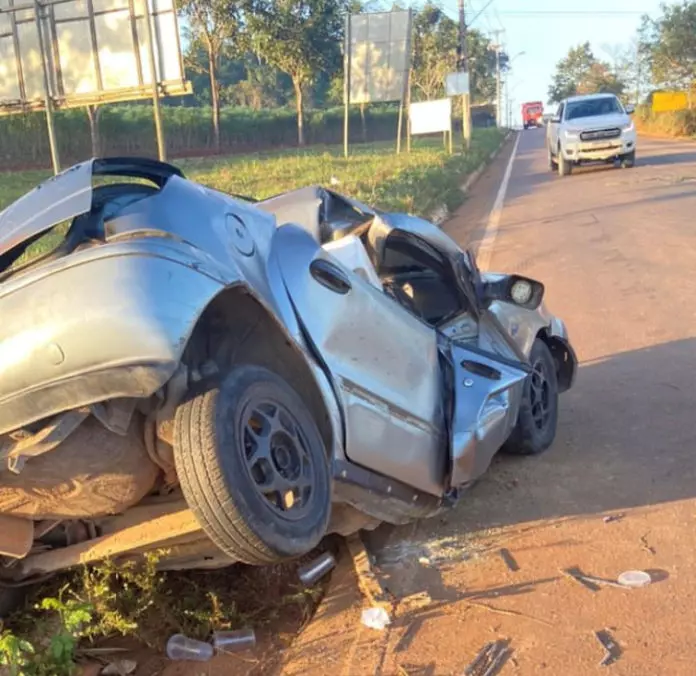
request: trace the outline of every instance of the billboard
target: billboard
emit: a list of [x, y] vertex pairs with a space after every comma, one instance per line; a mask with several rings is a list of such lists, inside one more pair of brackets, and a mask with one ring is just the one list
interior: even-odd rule
[[669, 92], [654, 92], [652, 95], [652, 110], [655, 112], [667, 112], [683, 110], [689, 108], [688, 92], [678, 91], [671, 91]]
[[447, 132], [451, 130], [452, 122], [452, 102], [450, 98], [420, 102], [411, 104], [409, 110], [409, 115], [411, 134], [415, 135], [422, 134], [429, 134], [439, 132]]
[[348, 102], [353, 104], [402, 100], [408, 80], [411, 58], [411, 11], [395, 11], [350, 15], [346, 40], [346, 51], [349, 77]]
[[[179, 95], [190, 93], [190, 85], [185, 79], [174, 0], [42, 0], [35, 2], [20, 0], [0, 0], [0, 114], [41, 110], [46, 107], [45, 77], [53, 106], [57, 109], [120, 101], [151, 98], [153, 93], [153, 76], [149, 51], [149, 35], [152, 35], [156, 81], [161, 95]], [[146, 7], [150, 22], [150, 32], [146, 23]]]

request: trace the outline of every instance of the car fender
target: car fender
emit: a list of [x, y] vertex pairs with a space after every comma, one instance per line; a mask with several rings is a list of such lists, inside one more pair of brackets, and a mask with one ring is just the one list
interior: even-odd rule
[[247, 282], [233, 262], [225, 267], [191, 245], [165, 236], [151, 236], [92, 247], [10, 278], [0, 288], [0, 307], [4, 319], [0, 328], [0, 434], [57, 413], [117, 397], [148, 397], [165, 384], [176, 370], [196, 322], [210, 302], [224, 289]]

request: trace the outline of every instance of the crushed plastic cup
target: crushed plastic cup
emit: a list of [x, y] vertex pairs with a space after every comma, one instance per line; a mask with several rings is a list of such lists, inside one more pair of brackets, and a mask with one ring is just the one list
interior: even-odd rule
[[618, 583], [626, 587], [635, 588], [643, 587], [648, 585], [653, 581], [648, 572], [633, 570], [623, 572], [617, 579]]
[[243, 629], [232, 631], [219, 631], [213, 633], [213, 646], [216, 652], [234, 652], [252, 648], [256, 645], [256, 640], [254, 629]]
[[391, 624], [391, 620], [385, 609], [381, 607], [373, 607], [362, 611], [361, 620], [363, 625], [376, 630], [384, 630], [387, 625]]
[[301, 567], [298, 571], [298, 575], [301, 581], [305, 585], [310, 586], [320, 579], [336, 566], [336, 561], [329, 551], [321, 555], [309, 563]]
[[166, 648], [166, 653], [168, 658], [173, 661], [192, 661], [205, 662], [211, 660], [214, 654], [213, 646], [207, 643], [193, 639], [181, 634], [175, 634], [169, 638]]

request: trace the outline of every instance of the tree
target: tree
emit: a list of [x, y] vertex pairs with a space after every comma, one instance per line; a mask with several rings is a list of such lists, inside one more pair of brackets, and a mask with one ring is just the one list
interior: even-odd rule
[[557, 64], [557, 70], [549, 90], [549, 98], [551, 102], [558, 102], [570, 96], [581, 94], [606, 93], [622, 94], [625, 87], [624, 83], [616, 74], [611, 72], [611, 67], [606, 63], [597, 59], [591, 49], [589, 42], [570, 49], [568, 55]]
[[298, 143], [304, 146], [304, 100], [305, 90], [316, 81], [318, 73], [323, 70], [329, 75], [341, 68], [340, 44], [342, 39], [345, 7], [343, 0], [260, 0], [246, 17], [253, 49], [264, 61], [290, 76], [293, 85], [297, 115]]
[[[458, 24], [443, 12], [441, 8], [429, 0], [415, 15], [414, 22], [412, 87], [414, 98], [426, 100], [444, 96], [444, 86], [446, 75], [456, 70], [457, 62]], [[473, 99], [479, 101], [495, 100], [496, 80], [496, 54], [489, 39], [473, 28], [467, 32], [467, 44], [469, 59], [470, 84]], [[508, 57], [506, 53], [500, 52], [500, 67], [502, 72], [507, 71]]]
[[[210, 83], [210, 92], [215, 150], [220, 150], [220, 91], [219, 72], [223, 58], [226, 60], [243, 51], [244, 41], [241, 18], [241, 7], [233, 0], [178, 0], [178, 10], [186, 20], [185, 31], [190, 44], [186, 66], [193, 70], [207, 75]], [[201, 50], [206, 54], [206, 61], [197, 58]]]
[[696, 2], [685, 0], [672, 6], [662, 5], [662, 16], [656, 19], [644, 16], [640, 34], [640, 43], [641, 51], [648, 63], [653, 83], [657, 86], [690, 91], [696, 78]]

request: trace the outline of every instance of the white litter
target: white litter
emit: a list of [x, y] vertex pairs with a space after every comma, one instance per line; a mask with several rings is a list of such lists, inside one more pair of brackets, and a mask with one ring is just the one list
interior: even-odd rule
[[643, 587], [648, 585], [653, 581], [649, 573], [642, 571], [632, 570], [630, 571], [626, 571], [620, 575], [617, 580], [619, 584], [626, 587], [637, 588]]
[[381, 607], [375, 607], [363, 610], [361, 618], [362, 624], [370, 628], [378, 630], [384, 630], [387, 625], [391, 624], [391, 620], [385, 609]]

